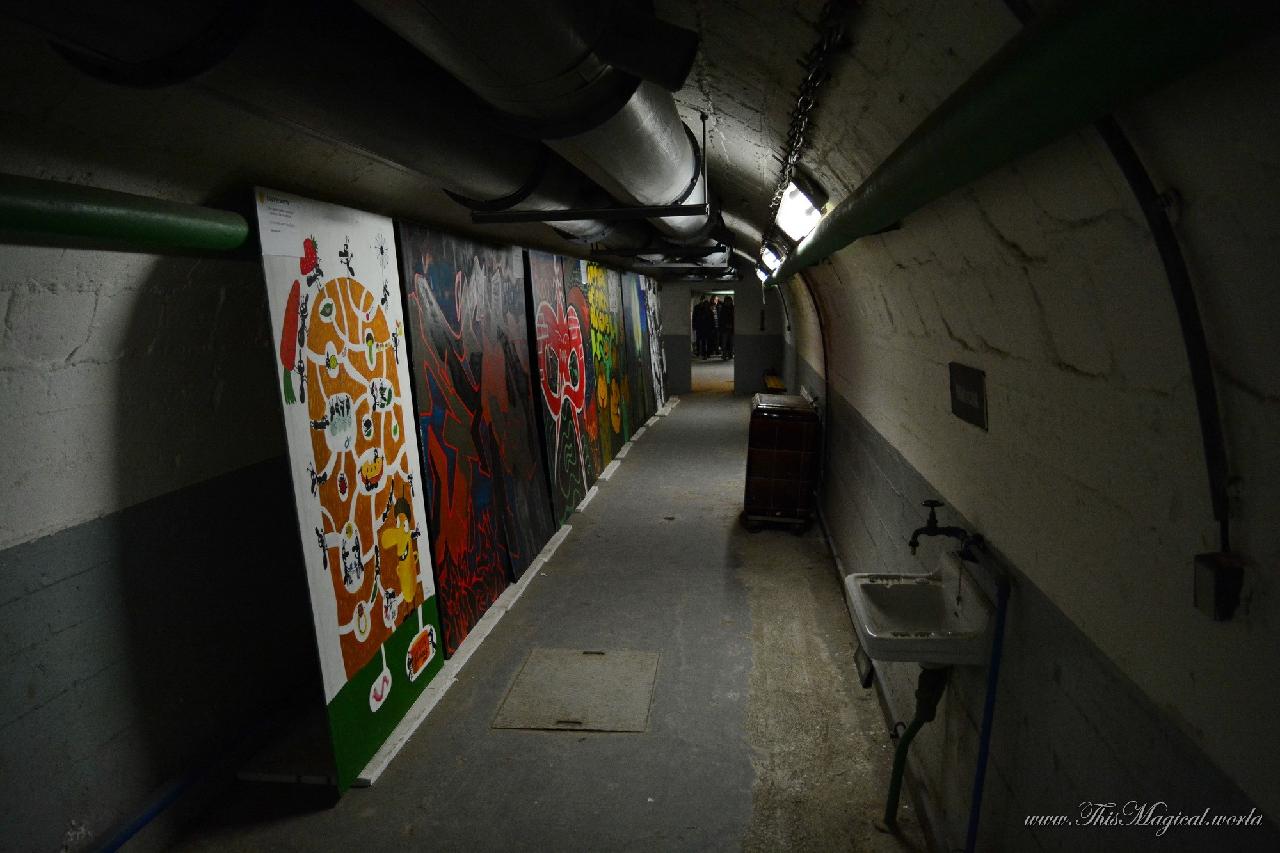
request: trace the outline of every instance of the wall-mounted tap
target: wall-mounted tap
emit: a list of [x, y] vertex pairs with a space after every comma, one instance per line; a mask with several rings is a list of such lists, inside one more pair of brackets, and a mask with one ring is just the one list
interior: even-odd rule
[[936, 509], [944, 505], [941, 501], [932, 499], [923, 501], [922, 506], [929, 508], [929, 514], [926, 526], [916, 529], [912, 534], [908, 543], [912, 554], [915, 555], [919, 544], [919, 536], [947, 536], [957, 539], [960, 543], [962, 549], [966, 546], [971, 538], [970, 534], [963, 528], [951, 526], [939, 526], [937, 522]]

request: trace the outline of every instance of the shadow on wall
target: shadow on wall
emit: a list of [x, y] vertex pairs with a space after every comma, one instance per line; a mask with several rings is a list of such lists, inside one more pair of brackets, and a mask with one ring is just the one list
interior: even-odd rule
[[[283, 709], [322, 698], [289, 469], [284, 456], [233, 469], [117, 513], [114, 563], [127, 637], [119, 651], [120, 705], [131, 716], [122, 734], [129, 760], [112, 768], [135, 797], [150, 789], [141, 801], [122, 805], [126, 819], [157, 799], [160, 786], [185, 781], [215, 760], [264, 735]], [[138, 478], [182, 479], [205, 468], [202, 458], [226, 465], [245, 458], [245, 448], [282, 448], [278, 381], [260, 272], [256, 262], [161, 257], [141, 287], [123, 342], [124, 358], [114, 399], [116, 484], [123, 504], [139, 490]], [[105, 783], [111, 764], [96, 768]]]

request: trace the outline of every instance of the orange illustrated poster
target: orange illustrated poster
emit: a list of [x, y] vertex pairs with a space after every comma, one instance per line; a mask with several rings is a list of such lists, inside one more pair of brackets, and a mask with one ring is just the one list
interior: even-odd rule
[[297, 509], [281, 507], [282, 516], [297, 514], [340, 787], [348, 788], [441, 666], [440, 629], [431, 565], [415, 415], [406, 355], [404, 312], [392, 226], [385, 218], [261, 188], [255, 192], [280, 391]]

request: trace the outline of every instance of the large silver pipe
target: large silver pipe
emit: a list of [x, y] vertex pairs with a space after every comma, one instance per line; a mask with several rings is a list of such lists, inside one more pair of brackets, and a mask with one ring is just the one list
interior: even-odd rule
[[[636, 205], [699, 204], [707, 200], [697, 143], [679, 117], [672, 96], [654, 83], [642, 81], [622, 108], [610, 118], [588, 131], [563, 138], [545, 140], [549, 146], [620, 201]], [[712, 217], [708, 215], [695, 217], [669, 217], [652, 220], [655, 227], [670, 239], [682, 243], [705, 239]]]
[[[490, 104], [513, 119], [513, 125], [545, 140], [547, 145], [623, 203], [634, 205], [696, 204], [707, 201], [707, 189], [701, 177], [699, 147], [677, 113], [673, 97], [658, 84], [636, 78], [607, 61], [608, 44], [623, 38], [613, 29], [616, 16], [625, 15], [618, 0], [551, 0], [521, 8], [489, 0], [358, 0], [368, 10]], [[652, 224], [669, 239], [683, 243], [705, 239], [713, 221], [711, 215], [653, 219]], [[647, 24], [627, 14], [628, 26], [643, 28]], [[654, 27], [669, 27], [661, 22], [649, 21]]]
[[[178, 16], [157, 0], [118, 4], [89, 17], [73, 13], [82, 6], [72, 0], [44, 0], [19, 7], [14, 15], [49, 36], [71, 62], [105, 80], [131, 86], [190, 85], [241, 108], [418, 174], [463, 202], [479, 208], [549, 210], [602, 206], [603, 193], [541, 143], [493, 128], [473, 95], [364, 13], [346, 3], [280, 2], [249, 11], [239, 2], [195, 4]], [[642, 246], [649, 237], [641, 224], [586, 220], [557, 223], [557, 230], [572, 239], [620, 247]], [[283, 60], [279, 54], [280, 38], [286, 32], [291, 44], [304, 46]]]

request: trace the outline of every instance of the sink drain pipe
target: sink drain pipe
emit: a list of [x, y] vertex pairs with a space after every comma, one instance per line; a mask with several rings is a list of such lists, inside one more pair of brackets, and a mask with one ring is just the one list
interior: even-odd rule
[[916, 708], [913, 718], [899, 739], [896, 750], [885, 810], [882, 820], [876, 823], [876, 829], [894, 834], [897, 830], [897, 813], [907, 756], [911, 742], [922, 727], [936, 718], [937, 706], [945, 691], [951, 667], [934, 667], [922, 666], [916, 691]]

